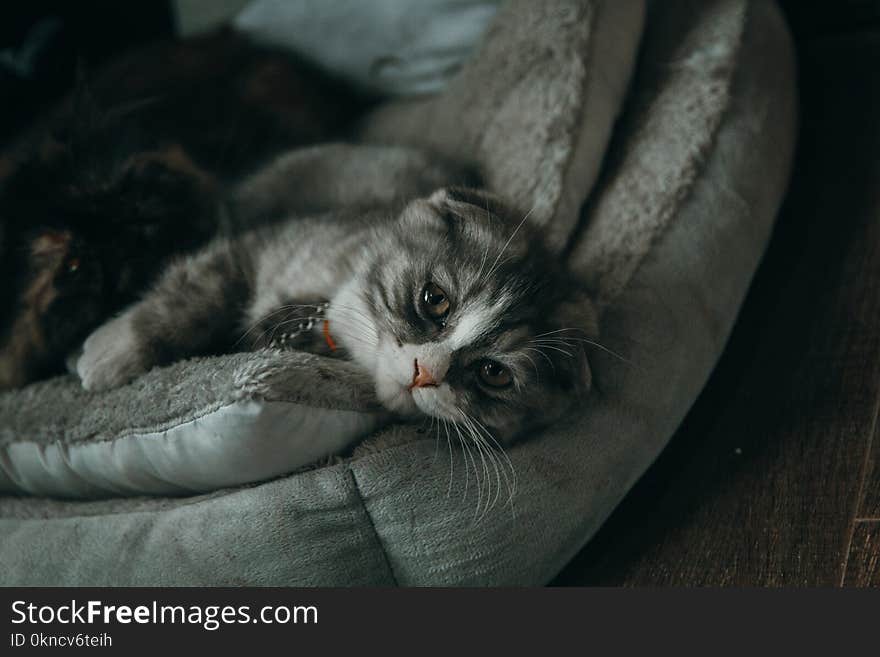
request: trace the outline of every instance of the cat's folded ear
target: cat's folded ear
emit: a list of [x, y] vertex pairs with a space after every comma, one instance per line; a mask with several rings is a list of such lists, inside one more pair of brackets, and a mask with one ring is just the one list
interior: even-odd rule
[[465, 225], [501, 226], [513, 216], [513, 211], [501, 198], [486, 190], [463, 187], [444, 187], [433, 192], [428, 198], [416, 200], [409, 204], [405, 213], [405, 219], [410, 222], [425, 227], [435, 228], [439, 231], [455, 232]]
[[454, 186], [437, 189], [429, 198], [429, 202], [439, 207], [452, 207], [463, 204], [475, 206], [491, 212], [500, 211], [506, 211], [506, 207], [501, 198], [487, 190], [474, 188]]
[[447, 187], [436, 190], [427, 200], [438, 209], [452, 212], [458, 215], [465, 215], [469, 217], [483, 218], [490, 221], [496, 220], [507, 221], [516, 214], [513, 208], [500, 197], [493, 193], [483, 189], [464, 187]]

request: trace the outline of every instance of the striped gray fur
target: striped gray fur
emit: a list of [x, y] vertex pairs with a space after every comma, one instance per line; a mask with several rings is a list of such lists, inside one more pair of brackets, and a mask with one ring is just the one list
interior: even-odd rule
[[[583, 345], [597, 333], [595, 310], [584, 292], [573, 287], [557, 255], [548, 250], [524, 211], [512, 209], [488, 192], [451, 185], [423, 195], [424, 187], [444, 178], [455, 182], [457, 174], [426, 170], [426, 155], [419, 153], [404, 187], [419, 198], [395, 199], [380, 193], [382, 203], [349, 204], [356, 208], [299, 213], [284, 200], [289, 219], [270, 227], [215, 242], [199, 253], [176, 262], [142, 300], [90, 335], [75, 368], [87, 389], [116, 387], [155, 366], [193, 355], [264, 347], [270, 337], [329, 301], [323, 317], [295, 347], [349, 358], [373, 378], [378, 399], [390, 410], [404, 417], [430, 417], [439, 436], [461, 435], [488, 448], [491, 441], [509, 442], [525, 430], [554, 420], [590, 388], [590, 373]], [[276, 164], [274, 170], [257, 175], [283, 190], [283, 180], [270, 179], [297, 174]], [[395, 171], [395, 185], [400, 185], [403, 168]], [[431, 315], [445, 308], [442, 318]], [[443, 292], [426, 296], [427, 289]]]

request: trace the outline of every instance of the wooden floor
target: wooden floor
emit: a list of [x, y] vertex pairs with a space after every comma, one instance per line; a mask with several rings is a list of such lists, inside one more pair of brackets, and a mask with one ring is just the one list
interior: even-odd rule
[[757, 275], [727, 349], [710, 382], [669, 447], [596, 536], [554, 582], [559, 585], [717, 585], [880, 586], [880, 428], [877, 420], [880, 401], [880, 31], [810, 37], [799, 44], [802, 94], [802, 133], [792, 187], [764, 262]]

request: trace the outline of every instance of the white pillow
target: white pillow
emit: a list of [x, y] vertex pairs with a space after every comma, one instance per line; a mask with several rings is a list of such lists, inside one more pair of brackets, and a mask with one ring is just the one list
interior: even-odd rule
[[0, 396], [0, 491], [50, 496], [90, 498], [136, 494], [177, 494], [201, 492], [273, 478], [340, 452], [378, 427], [387, 415], [373, 402], [371, 385], [349, 364], [300, 353], [268, 351], [186, 361], [155, 370], [118, 390], [97, 394], [84, 391], [75, 377], [62, 377]]

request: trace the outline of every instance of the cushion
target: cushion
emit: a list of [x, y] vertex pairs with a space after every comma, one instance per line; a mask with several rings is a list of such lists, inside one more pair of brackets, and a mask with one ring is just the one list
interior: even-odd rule
[[500, 0], [421, 0], [416, 3], [405, 3], [398, 0], [337, 0], [330, 2], [323, 0], [253, 0], [234, 19], [235, 28], [261, 43], [291, 50], [369, 93], [404, 95], [440, 92], [458, 71], [494, 16]]
[[[603, 140], [582, 135], [587, 116], [567, 123], [563, 114], [547, 125], [538, 121], [573, 94], [560, 92], [544, 105], [545, 92], [530, 94], [552, 71], [576, 61], [579, 72], [564, 79], [587, 98], [603, 53], [595, 46], [600, 34], [615, 33], [602, 19], [625, 14], [632, 36], [640, 22], [640, 3], [560, 0], [545, 3], [511, 2], [499, 12], [483, 46], [457, 79], [463, 79], [509, 35], [531, 39], [533, 47], [513, 41], [492, 80], [474, 78], [486, 91], [388, 105], [364, 124], [364, 138], [381, 140], [399, 126], [398, 140], [439, 144], [448, 137], [488, 167], [487, 177], [498, 191], [526, 198], [603, 306], [601, 346], [591, 353], [596, 390], [582, 409], [557, 425], [508, 450], [516, 481], [516, 495], [490, 506], [477, 496], [475, 463], [466, 468], [465, 455], [438, 450], [434, 437], [404, 425], [388, 424], [341, 462], [262, 483], [182, 498], [131, 498], [75, 502], [11, 496], [0, 501], [0, 584], [260, 585], [525, 585], [546, 583], [581, 548], [666, 443], [695, 398], [721, 352], [768, 237], [788, 177], [794, 137], [794, 71], [791, 45], [776, 6], [762, 0], [674, 0], [652, 4], [633, 87], [583, 212], [574, 211], [591, 188], [590, 167], [578, 162], [578, 147]], [[439, 107], [480, 107], [485, 92], [517, 62], [538, 79], [520, 74], [519, 92], [487, 105], [507, 128], [455, 126]], [[581, 28], [589, 46], [547, 63], [545, 59], [563, 50], [561, 30]], [[558, 144], [545, 159], [531, 152], [536, 133]], [[532, 185], [510, 153], [530, 161], [540, 185]], [[613, 88], [624, 88], [625, 71], [618, 69]], [[504, 152], [519, 137], [524, 149]], [[497, 160], [488, 153], [500, 142]]]
[[[16, 394], [0, 395], [0, 447], [4, 456], [0, 463], [0, 491], [16, 491], [49, 496], [89, 498], [135, 494], [177, 494], [208, 491], [286, 474], [337, 452], [378, 427], [386, 416], [373, 399], [369, 384], [355, 367], [306, 354], [265, 352], [180, 362], [142, 377], [129, 386], [97, 396], [87, 392], [71, 377], [35, 384]], [[51, 412], [47, 414], [47, 400], [51, 400]]]

